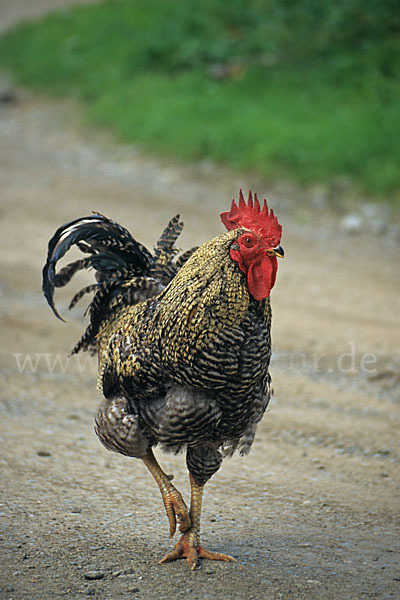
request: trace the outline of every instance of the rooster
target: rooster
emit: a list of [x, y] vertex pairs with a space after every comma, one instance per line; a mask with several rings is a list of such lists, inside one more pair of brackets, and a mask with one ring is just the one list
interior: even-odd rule
[[[54, 289], [66, 285], [79, 269], [95, 269], [97, 282], [80, 291], [71, 301], [72, 306], [86, 293], [94, 293], [89, 309], [90, 323], [71, 353], [87, 350], [98, 353], [98, 386], [104, 397], [95, 419], [95, 431], [102, 444], [109, 450], [142, 460], [158, 484], [168, 517], [171, 538], [178, 525], [181, 536], [173, 549], [159, 562], [164, 563], [184, 556], [192, 570], [196, 567], [199, 558], [228, 561], [236, 560], [229, 555], [208, 551], [200, 545], [200, 520], [203, 490], [206, 483], [219, 469], [224, 457], [231, 456], [237, 450], [244, 456], [250, 450], [257, 426], [267, 407], [271, 393], [269, 367], [271, 351], [270, 328], [271, 321], [270, 294], [277, 274], [277, 258], [285, 255], [280, 245], [281, 227], [272, 210], [250, 193], [246, 203], [241, 190], [237, 204], [233, 198], [230, 210], [220, 214], [227, 232], [179, 256], [174, 244], [183, 227], [178, 215], [171, 220], [151, 253], [117, 223], [98, 213], [71, 221], [58, 229], [49, 243], [47, 261], [43, 270], [43, 292], [56, 317], [61, 318], [54, 304]], [[185, 450], [191, 489], [191, 500], [189, 511], [183, 498], [156, 460], [153, 449], [158, 443], [164, 451]], [[69, 264], [56, 273], [56, 264], [74, 244], [87, 256]]]

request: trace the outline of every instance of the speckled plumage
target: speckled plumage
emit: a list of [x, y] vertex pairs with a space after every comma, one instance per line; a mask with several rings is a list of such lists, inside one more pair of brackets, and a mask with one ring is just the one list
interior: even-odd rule
[[[153, 253], [134, 240], [127, 230], [100, 214], [74, 220], [59, 228], [49, 243], [48, 257], [43, 272], [43, 291], [55, 314], [59, 316], [54, 304], [54, 288], [66, 285], [77, 270], [94, 268], [97, 281], [74, 296], [71, 306], [87, 293], [95, 293], [89, 307], [90, 324], [72, 352], [87, 350], [98, 353], [98, 387], [105, 397], [95, 418], [95, 431], [105, 448], [128, 456], [142, 458], [160, 488], [173, 535], [178, 518], [183, 536], [174, 549], [162, 562], [185, 556], [193, 569], [200, 556], [217, 560], [234, 560], [229, 556], [205, 551], [199, 544], [199, 534], [202, 490], [205, 483], [220, 467], [225, 456], [230, 456], [237, 450], [244, 455], [250, 450], [258, 423], [264, 414], [270, 398], [270, 376], [268, 370], [271, 351], [270, 329], [271, 313], [269, 296], [256, 301], [266, 288], [260, 277], [268, 272], [268, 255], [284, 256], [281, 248], [272, 248], [262, 240], [271, 230], [273, 241], [280, 240], [280, 227], [273, 213], [269, 214], [265, 202], [262, 210], [256, 196], [254, 204], [250, 193], [248, 206], [240, 193], [239, 208], [233, 201], [231, 211], [220, 215], [229, 231], [178, 257], [174, 244], [182, 229], [178, 216], [172, 219], [162, 234]], [[157, 444], [167, 451], [186, 450], [186, 461], [191, 479], [191, 508], [189, 513], [182, 497], [159, 466], [151, 450]], [[56, 274], [56, 263], [74, 244], [89, 256], [68, 265]], [[257, 234], [239, 223], [241, 211], [245, 212], [247, 221], [257, 226]], [[252, 251], [257, 262], [253, 271], [249, 262]], [[249, 294], [248, 267], [254, 292]], [[275, 265], [268, 288], [273, 286], [276, 270]]]
[[[198, 468], [194, 474], [198, 482], [208, 480], [207, 452], [202, 467], [203, 445], [214, 448], [214, 454], [240, 446], [243, 453], [249, 450], [257, 423], [261, 418], [269, 400], [270, 316], [269, 300], [256, 301], [249, 296], [244, 276], [229, 256], [229, 249], [232, 243], [243, 231], [239, 229], [222, 235], [206, 243], [194, 253], [171, 282], [159, 295], [142, 303], [124, 308], [110, 319], [103, 323], [97, 338], [99, 355], [99, 386], [106, 398], [125, 398], [130, 412], [138, 416], [142, 431], [152, 445], [159, 443], [166, 449], [176, 450], [188, 444], [192, 456], [199, 452]], [[113, 424], [109, 429], [109, 436], [119, 435]]]
[[[55, 248], [65, 245], [58, 253], [61, 257], [73, 242], [91, 255], [63, 268], [54, 278], [54, 286], [65, 285], [77, 270], [95, 266], [98, 282], [75, 295], [71, 304], [75, 304], [84, 293], [96, 291], [90, 307], [91, 322], [73, 352], [83, 349], [97, 350], [99, 359], [99, 387], [105, 398], [96, 418], [96, 433], [107, 448], [129, 456], [143, 457], [148, 447], [159, 444], [170, 452], [189, 447], [188, 466], [199, 484], [204, 482], [219, 468], [223, 455], [231, 455], [238, 447], [243, 455], [250, 449], [256, 426], [262, 417], [269, 400], [270, 321], [271, 315], [269, 298], [258, 302], [248, 294], [246, 278], [229, 255], [230, 247], [245, 230], [241, 228], [226, 232], [176, 261], [174, 243], [182, 228], [176, 216], [165, 229], [152, 256], [142, 245], [135, 243], [135, 258], [140, 252], [138, 264], [120, 261], [119, 255], [130, 242], [130, 233], [102, 215], [94, 215], [88, 223], [88, 218], [75, 221], [58, 230], [58, 239], [53, 238]], [[91, 238], [79, 236], [79, 226], [84, 228], [110, 226], [112, 235], [100, 240], [93, 234]], [[110, 251], [113, 260], [115, 255], [118, 268], [107, 268]], [[113, 238], [118, 230], [123, 232], [121, 241]]]

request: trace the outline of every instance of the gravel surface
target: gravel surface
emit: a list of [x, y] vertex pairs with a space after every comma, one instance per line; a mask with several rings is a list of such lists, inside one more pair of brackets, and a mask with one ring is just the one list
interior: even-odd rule
[[[0, 107], [0, 287], [1, 309], [0, 398], [2, 557], [0, 564], [1, 599], [66, 597], [191, 599], [313, 598], [317, 599], [397, 598], [400, 594], [398, 507], [399, 503], [399, 285], [397, 232], [392, 228], [390, 240], [382, 233], [342, 227], [343, 215], [334, 215], [327, 206], [307, 208], [305, 192], [283, 183], [273, 188], [251, 177], [234, 175], [206, 163], [186, 168], [142, 155], [135, 148], [113, 144], [106, 134], [91, 133], [79, 125], [79, 111], [68, 102], [52, 103], [17, 89], [17, 101]], [[141, 241], [151, 246], [169, 218], [178, 211], [185, 222], [182, 248], [203, 242], [223, 230], [217, 214], [226, 208], [241, 184], [269, 197], [284, 227], [285, 259], [280, 262], [277, 284], [273, 291], [274, 339], [273, 375], [275, 395], [249, 457], [226, 460], [221, 470], [206, 486], [201, 537], [208, 548], [233, 555], [238, 563], [203, 562], [191, 573], [183, 560], [161, 566], [156, 563], [172, 545], [158, 489], [141, 462], [107, 452], [93, 434], [93, 415], [100, 400], [96, 392], [96, 361], [84, 354], [69, 359], [67, 354], [84, 329], [80, 305], [67, 315], [68, 301], [86, 279], [80, 278], [65, 292], [57, 291], [57, 303], [68, 324], [55, 320], [41, 296], [40, 279], [48, 241], [60, 224], [96, 209], [128, 227]], [[186, 497], [189, 489], [183, 457], [158, 454], [161, 462]], [[1, 12], [22, 7], [17, 17], [29, 16], [32, 3], [0, 3]], [[68, 2], [35, 2], [40, 10]]]

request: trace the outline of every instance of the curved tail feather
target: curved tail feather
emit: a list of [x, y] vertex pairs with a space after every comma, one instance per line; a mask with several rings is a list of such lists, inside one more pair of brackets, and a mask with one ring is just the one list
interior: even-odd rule
[[[47, 260], [43, 270], [43, 291], [46, 298], [55, 315], [63, 320], [56, 308], [54, 302], [54, 286], [60, 287], [66, 284], [78, 270], [93, 267], [97, 272], [98, 280], [107, 279], [111, 273], [117, 272], [125, 267], [133, 272], [140, 273], [148, 271], [152, 262], [152, 257], [149, 251], [135, 240], [127, 230], [115, 222], [100, 214], [96, 213], [87, 217], [76, 219], [67, 223], [59, 228], [49, 242]], [[66, 267], [56, 276], [55, 269], [57, 263], [73, 245], [77, 245], [82, 251], [91, 253], [90, 257], [70, 264]]]
[[[96, 283], [87, 286], [75, 294], [70, 304], [71, 309], [84, 294], [93, 292], [94, 296], [88, 308], [90, 316], [90, 323], [82, 337], [73, 350], [73, 354], [81, 349], [94, 349], [96, 336], [103, 321], [120, 308], [155, 296], [168, 284], [195, 249], [186, 252], [175, 261], [178, 251], [175, 247], [175, 243], [183, 228], [178, 215], [171, 220], [161, 235], [153, 254], [133, 238], [129, 231], [117, 223], [99, 213], [73, 220], [59, 227], [49, 242], [47, 258], [43, 271], [42, 289], [49, 305], [59, 319], [64, 320], [59, 313], [54, 302], [54, 288], [65, 286], [79, 270], [91, 269], [95, 271]], [[56, 272], [57, 263], [74, 245], [88, 256], [70, 263]]]

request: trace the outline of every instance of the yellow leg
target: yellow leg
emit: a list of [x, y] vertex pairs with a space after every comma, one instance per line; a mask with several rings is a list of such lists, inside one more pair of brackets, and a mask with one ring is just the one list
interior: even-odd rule
[[151, 448], [146, 455], [142, 459], [144, 463], [151, 473], [160, 489], [170, 526], [170, 538], [175, 534], [177, 521], [179, 525], [179, 531], [182, 533], [187, 531], [190, 527], [191, 523], [187, 507], [179, 491], [175, 488], [171, 482], [172, 476], [167, 475], [161, 468], [154, 455]]
[[161, 560], [160, 564], [172, 561], [179, 558], [186, 558], [190, 568], [193, 570], [196, 568], [199, 558], [206, 558], [211, 560], [236, 561], [233, 557], [222, 553], [212, 552], [206, 550], [200, 546], [200, 521], [202, 505], [202, 498], [204, 486], [199, 486], [190, 473], [191, 494], [190, 517], [191, 525], [189, 529], [184, 532], [172, 551]]

